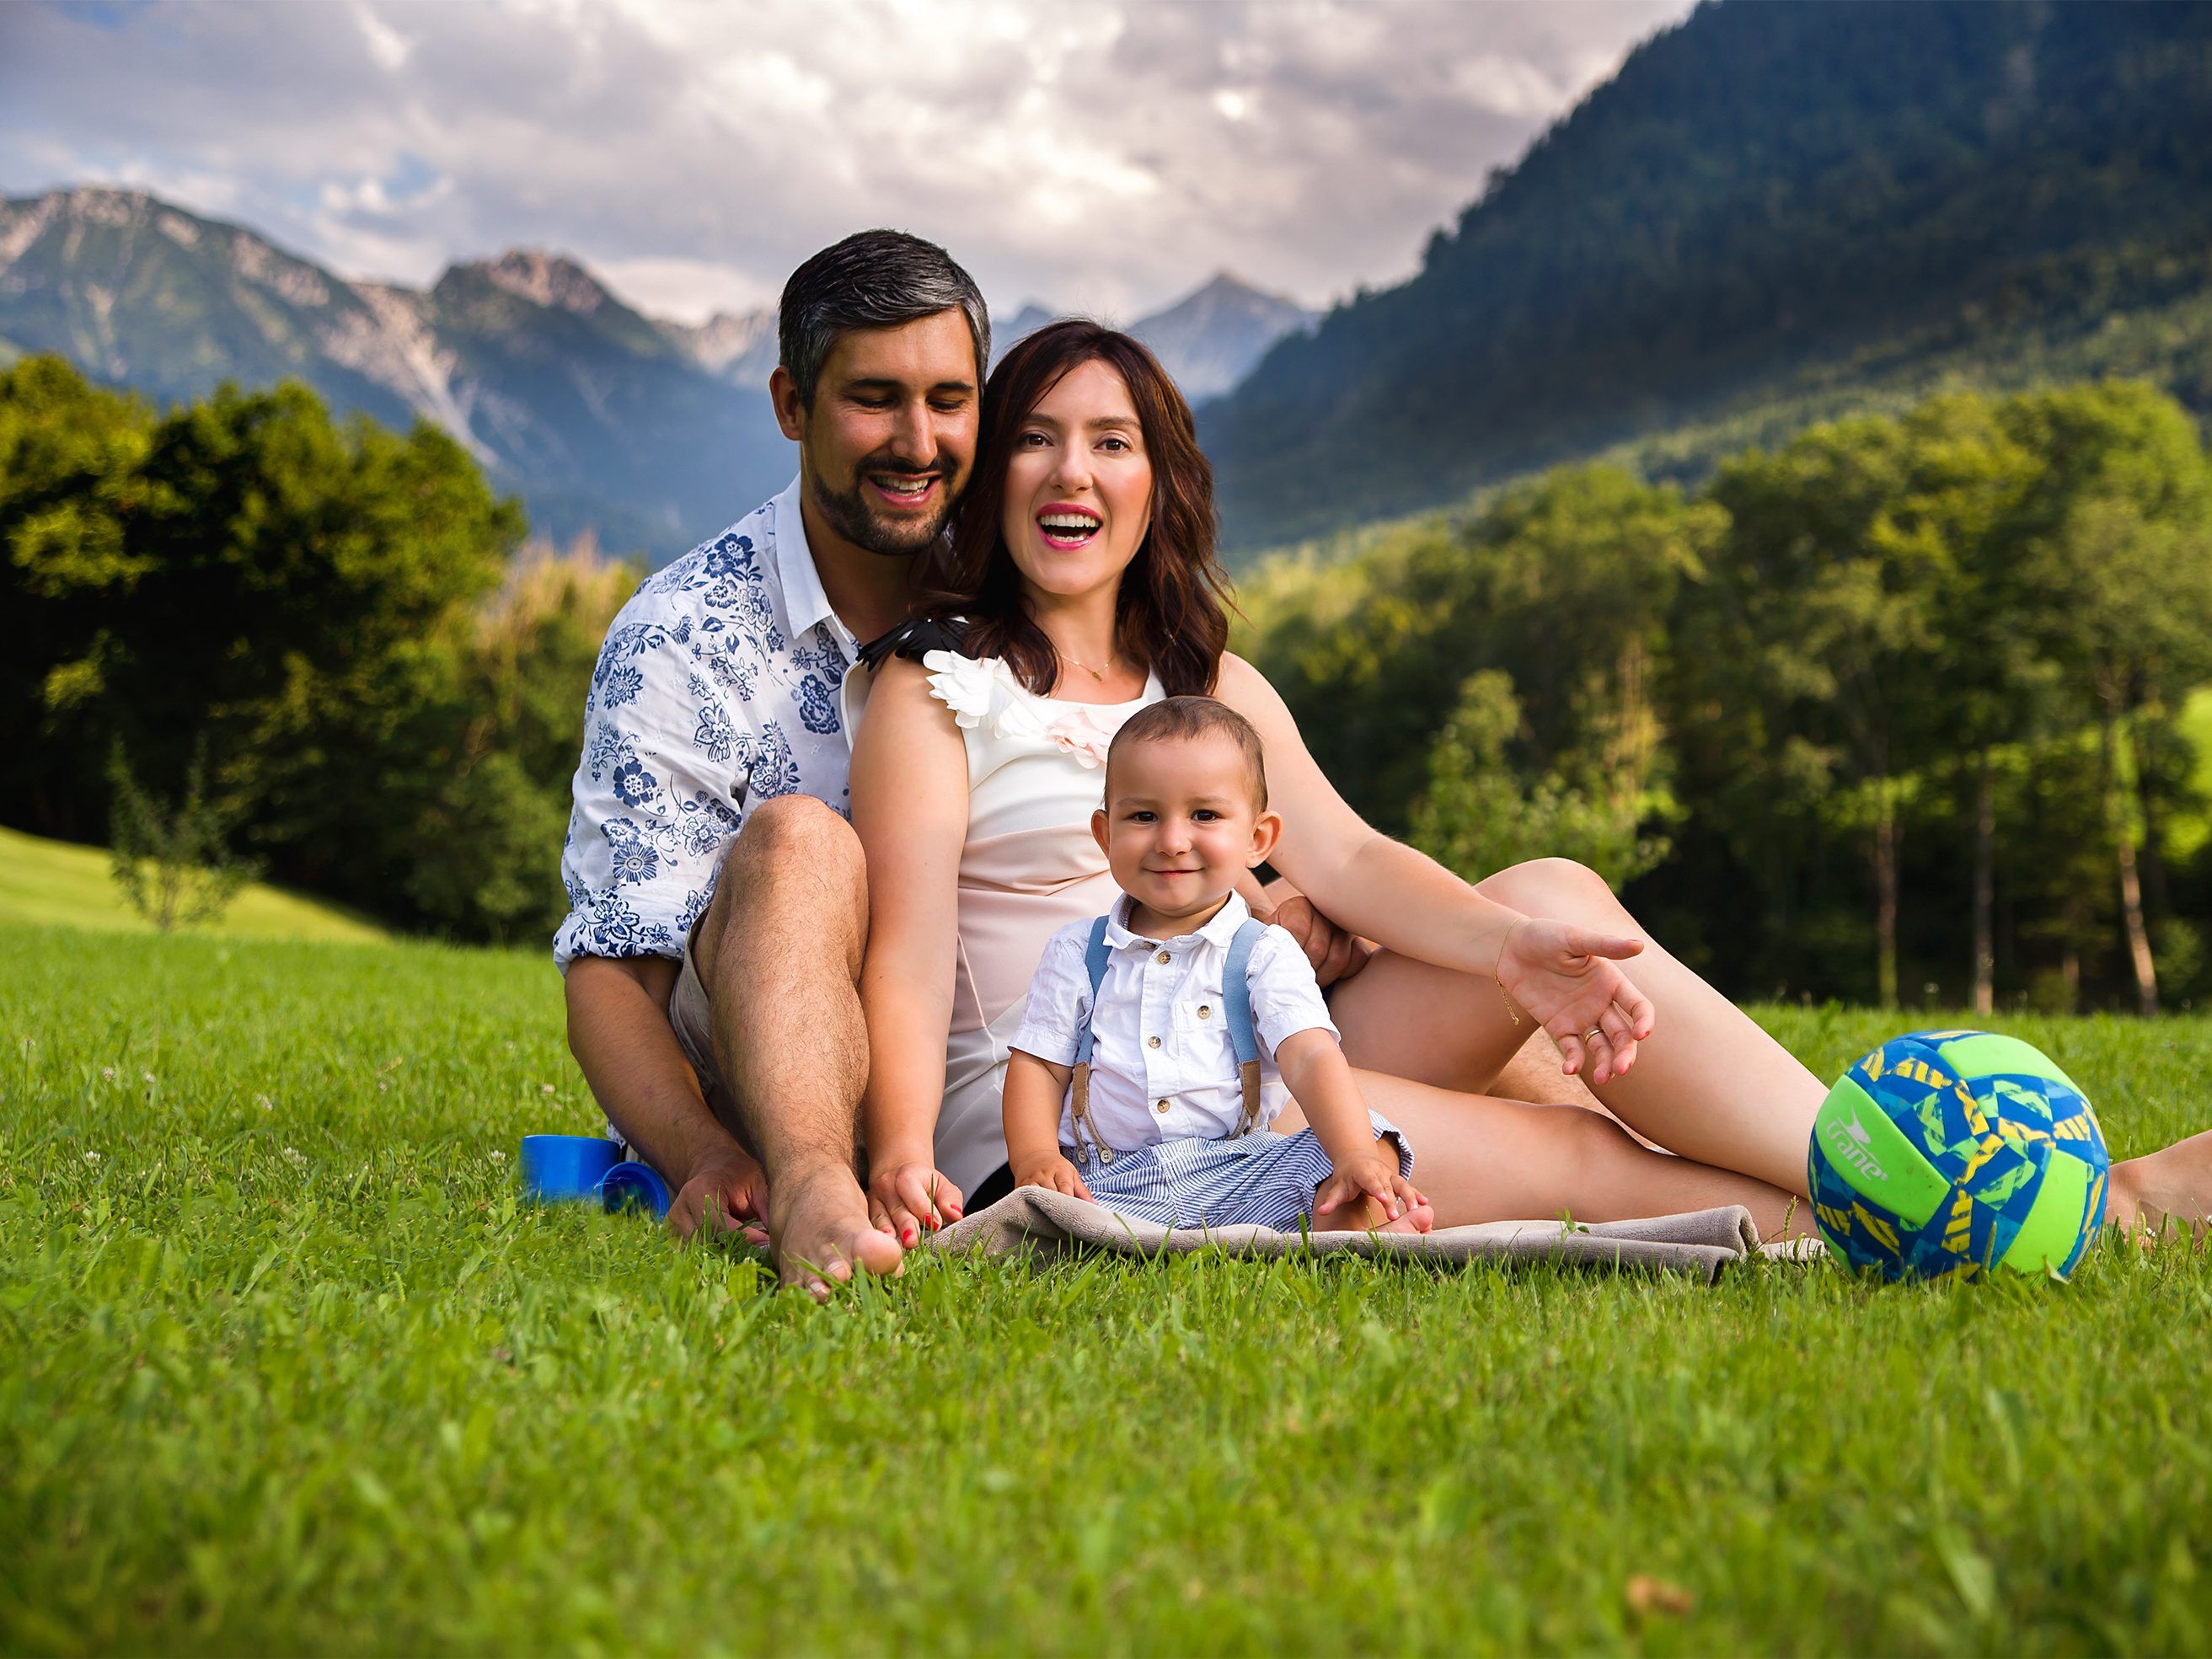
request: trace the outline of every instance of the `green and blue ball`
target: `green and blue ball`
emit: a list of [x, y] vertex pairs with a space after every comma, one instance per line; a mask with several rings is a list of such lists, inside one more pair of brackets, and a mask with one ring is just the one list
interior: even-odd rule
[[1969, 1030], [1911, 1033], [1891, 1040], [1856, 1062], [1835, 1085], [1817, 1114], [1808, 1161], [1815, 1222], [1832, 1250], [1855, 1267], [1875, 1268], [1888, 1279], [2070, 1274], [2103, 1218], [2109, 1158], [2096, 1115], [2072, 1080], [2039, 1049], [2014, 1037]]

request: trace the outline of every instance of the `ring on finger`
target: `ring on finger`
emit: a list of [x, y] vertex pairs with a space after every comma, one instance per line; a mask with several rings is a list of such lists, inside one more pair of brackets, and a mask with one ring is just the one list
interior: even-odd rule
[[1584, 1036], [1583, 1041], [1589, 1041], [1601, 1037], [1604, 1034], [1601, 1026], [1593, 1026]]

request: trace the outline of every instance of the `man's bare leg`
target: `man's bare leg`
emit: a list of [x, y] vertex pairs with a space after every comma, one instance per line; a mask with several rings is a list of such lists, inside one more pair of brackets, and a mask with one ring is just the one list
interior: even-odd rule
[[793, 793], [760, 803], [726, 854], [715, 894], [695, 943], [696, 962], [709, 997], [711, 1039], [717, 1068], [743, 1121], [732, 1127], [759, 1158], [768, 1179], [769, 1234], [782, 1278], [821, 1297], [855, 1269], [896, 1274], [903, 1258], [896, 1238], [872, 1226], [858, 1178], [858, 1112], [869, 1066], [866, 1028], [856, 988], [867, 931], [865, 864], [859, 841], [842, 817], [813, 797]]

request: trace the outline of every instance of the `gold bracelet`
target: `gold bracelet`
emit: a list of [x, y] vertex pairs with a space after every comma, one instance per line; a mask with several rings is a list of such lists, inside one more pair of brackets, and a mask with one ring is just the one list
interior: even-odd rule
[[1516, 918], [1509, 927], [1501, 941], [1492, 974], [1512, 1024], [1516, 1027], [1522, 1023], [1521, 1012], [1503, 984], [1502, 973], [1503, 959], [1516, 928], [1528, 921], [1529, 918], [1524, 915]]

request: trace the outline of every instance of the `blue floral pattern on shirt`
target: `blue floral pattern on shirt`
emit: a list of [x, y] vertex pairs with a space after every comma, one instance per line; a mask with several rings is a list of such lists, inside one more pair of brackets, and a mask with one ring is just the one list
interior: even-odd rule
[[795, 484], [784, 495], [647, 579], [610, 628], [591, 684], [561, 872], [571, 909], [554, 940], [555, 960], [564, 968], [576, 956], [680, 956], [689, 928], [710, 902], [723, 851], [757, 802], [792, 793], [809, 793], [844, 811], [850, 756], [840, 713], [839, 692], [854, 651], [851, 637], [830, 610], [805, 544]]

